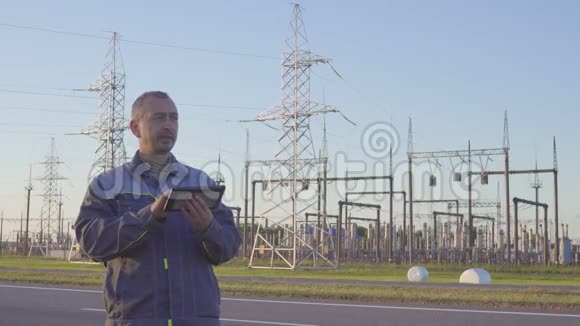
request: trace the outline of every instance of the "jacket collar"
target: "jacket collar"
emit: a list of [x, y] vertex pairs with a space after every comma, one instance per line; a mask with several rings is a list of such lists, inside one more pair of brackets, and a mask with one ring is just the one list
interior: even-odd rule
[[[129, 169], [132, 174], [135, 174], [137, 169], [139, 168], [138, 174], [145, 173], [149, 173], [150, 167], [148, 163], [144, 162], [139, 154], [139, 150], [137, 150], [134, 155], [129, 165]], [[168, 164], [166, 168], [169, 169], [166, 173], [170, 176], [174, 176], [178, 173], [185, 168], [182, 164], [178, 162], [174, 155], [170, 153]]]

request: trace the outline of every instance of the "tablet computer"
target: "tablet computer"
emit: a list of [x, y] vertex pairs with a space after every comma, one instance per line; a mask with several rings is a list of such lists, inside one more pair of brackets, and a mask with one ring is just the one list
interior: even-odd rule
[[220, 202], [225, 191], [225, 186], [210, 186], [206, 187], [183, 187], [173, 188], [170, 192], [168, 200], [164, 208], [164, 211], [178, 211], [183, 208], [185, 201], [193, 198], [194, 194], [198, 195], [210, 209], [216, 208]]

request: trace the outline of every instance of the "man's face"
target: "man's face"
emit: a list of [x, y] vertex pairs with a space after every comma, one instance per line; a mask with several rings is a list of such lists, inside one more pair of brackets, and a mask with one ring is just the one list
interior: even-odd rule
[[139, 145], [142, 152], [150, 154], [165, 154], [170, 152], [176, 143], [178, 131], [178, 114], [177, 109], [173, 101], [168, 98], [163, 98], [149, 97], [144, 101], [140, 118], [136, 121], [131, 121], [131, 129], [135, 135], [139, 138]]

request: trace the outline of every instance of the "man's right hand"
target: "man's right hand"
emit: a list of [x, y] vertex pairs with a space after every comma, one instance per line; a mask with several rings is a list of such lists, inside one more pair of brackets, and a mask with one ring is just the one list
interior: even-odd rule
[[165, 219], [167, 215], [164, 211], [164, 208], [168, 199], [168, 194], [164, 193], [156, 199], [156, 201], [150, 206], [151, 208], [151, 212], [155, 218], [159, 220], [163, 220]]

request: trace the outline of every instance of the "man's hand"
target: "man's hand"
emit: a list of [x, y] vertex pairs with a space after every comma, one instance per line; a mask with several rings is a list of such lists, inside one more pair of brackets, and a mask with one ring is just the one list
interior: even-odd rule
[[205, 203], [195, 194], [192, 199], [185, 202], [182, 212], [187, 219], [191, 224], [194, 230], [202, 232], [208, 228], [211, 221], [213, 217], [212, 213]]
[[154, 217], [159, 220], [163, 220], [165, 219], [167, 214], [164, 212], [164, 208], [166, 203], [168, 199], [168, 195], [169, 194], [165, 193], [156, 199], [156, 201], [152, 204], [151, 205], [151, 211]]

